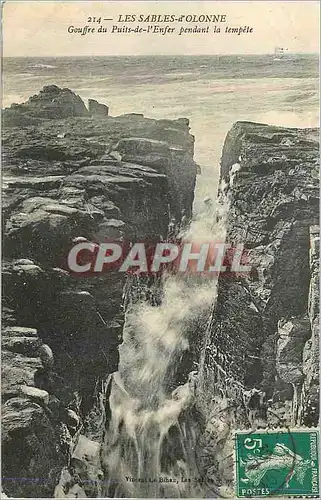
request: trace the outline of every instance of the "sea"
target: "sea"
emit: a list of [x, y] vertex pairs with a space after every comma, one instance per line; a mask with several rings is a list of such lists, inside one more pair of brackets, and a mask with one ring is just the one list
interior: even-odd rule
[[85, 102], [90, 97], [108, 105], [112, 116], [128, 113], [140, 113], [155, 119], [187, 117], [190, 121], [191, 133], [195, 135], [195, 160], [201, 167], [202, 175], [198, 176], [196, 191], [196, 211], [204, 198], [215, 193], [219, 176], [219, 165], [224, 138], [234, 122], [241, 120], [293, 127], [317, 127], [319, 123], [319, 60], [316, 54], [294, 54], [283, 57], [272, 55], [170, 56], [80, 57], [24, 58], [3, 58], [3, 107], [26, 101], [32, 95], [39, 92], [44, 85], [54, 84], [71, 89], [82, 97]]

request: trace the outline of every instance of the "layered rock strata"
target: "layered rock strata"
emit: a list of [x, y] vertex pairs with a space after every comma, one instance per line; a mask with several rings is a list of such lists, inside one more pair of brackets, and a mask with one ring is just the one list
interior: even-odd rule
[[77, 240], [103, 242], [109, 239], [121, 241], [155, 241], [166, 238], [170, 219], [180, 220], [182, 212], [191, 215], [196, 172], [193, 156], [194, 137], [190, 135], [188, 120], [151, 120], [139, 115], [111, 117], [105, 107], [92, 100], [88, 111], [81, 98], [68, 89], [61, 89], [53, 85], [46, 87], [26, 103], [12, 106], [3, 112], [3, 163], [4, 179], [3, 202], [4, 228], [3, 273], [3, 337], [2, 350], [3, 372], [3, 489], [10, 496], [51, 497], [58, 486], [58, 494], [67, 493], [65, 485], [60, 492], [61, 470], [69, 490], [79, 489], [79, 484], [67, 476], [72, 466], [84, 482], [84, 492], [89, 496], [97, 495], [97, 472], [79, 449], [80, 445], [95, 449], [108, 422], [108, 375], [118, 369], [118, 346], [121, 342], [124, 317], [123, 298], [126, 275], [115, 271], [84, 277], [71, 275], [66, 266], [67, 253]]
[[[319, 237], [318, 232], [319, 214], [319, 154], [318, 131], [313, 129], [291, 129], [238, 121], [226, 136], [221, 163], [221, 197], [228, 205], [226, 242], [233, 244], [242, 243], [247, 251], [251, 270], [248, 274], [241, 275], [219, 276], [217, 298], [206, 333], [206, 345], [200, 351], [201, 360], [198, 387], [197, 406], [205, 422], [205, 431], [200, 440], [200, 469], [208, 472], [219, 485], [233, 485], [233, 468], [226, 457], [231, 453], [234, 428], [252, 428], [268, 426], [318, 425], [319, 358], [318, 337], [319, 300], [318, 267]], [[213, 449], [221, 460], [209, 471]]]

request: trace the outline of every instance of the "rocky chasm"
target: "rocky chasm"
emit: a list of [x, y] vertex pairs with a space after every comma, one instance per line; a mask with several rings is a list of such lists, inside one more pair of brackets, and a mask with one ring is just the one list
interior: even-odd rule
[[[154, 458], [159, 460], [148, 473], [161, 473], [165, 476], [196, 474], [207, 479], [201, 489], [193, 489], [193, 497], [233, 491], [233, 430], [268, 425], [316, 425], [318, 421], [319, 363], [318, 323], [319, 317], [318, 130], [292, 129], [238, 121], [229, 132], [223, 148], [218, 202], [206, 213], [209, 233], [217, 238], [218, 225], [223, 225], [227, 243], [244, 243], [251, 256], [252, 271], [248, 277], [221, 277], [211, 283], [178, 283], [111, 272], [84, 278], [69, 275], [64, 260], [74, 240], [80, 237], [99, 242], [107, 238], [155, 242], [186, 231], [186, 221], [190, 221], [195, 235], [200, 231], [199, 216], [192, 213], [196, 175], [200, 171], [193, 158], [194, 138], [189, 132], [189, 119], [155, 120], [136, 114], [111, 117], [107, 106], [91, 99], [87, 107], [72, 91], [50, 85], [24, 103], [3, 110], [3, 238], [2, 423], [3, 491], [10, 497], [87, 497], [123, 495], [144, 496], [146, 490], [140, 485], [117, 487], [111, 483], [113, 469], [148, 463], [148, 446], [154, 442]], [[191, 496], [191, 489], [153, 489], [147, 492], [155, 496]], [[168, 337], [147, 329], [151, 317], [165, 324]], [[167, 340], [155, 359], [147, 355]], [[180, 316], [173, 305], [178, 296]], [[186, 302], [191, 290], [195, 301]], [[109, 377], [117, 371], [116, 382]], [[155, 427], [155, 418], [162, 421]]]

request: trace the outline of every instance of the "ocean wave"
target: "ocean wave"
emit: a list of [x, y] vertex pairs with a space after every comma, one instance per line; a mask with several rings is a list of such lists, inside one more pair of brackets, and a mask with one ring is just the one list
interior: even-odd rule
[[319, 115], [318, 109], [306, 110], [308, 109], [299, 109], [295, 111], [293, 110], [272, 110], [261, 114], [257, 117], [257, 121], [271, 125], [287, 127], [298, 128], [314, 128], [319, 127], [320, 120]]
[[52, 69], [57, 68], [57, 66], [48, 64], [36, 63], [38, 64], [35, 64], [31, 66], [32, 68], [43, 69]]

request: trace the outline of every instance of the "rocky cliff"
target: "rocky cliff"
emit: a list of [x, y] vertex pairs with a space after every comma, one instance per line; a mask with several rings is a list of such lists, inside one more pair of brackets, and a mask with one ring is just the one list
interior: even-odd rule
[[82, 278], [71, 276], [65, 266], [68, 251], [79, 238], [102, 243], [108, 238], [131, 241], [155, 241], [166, 238], [170, 219], [179, 221], [183, 213], [191, 215], [196, 175], [196, 166], [193, 159], [194, 138], [189, 133], [188, 119], [156, 121], [139, 115], [110, 117], [106, 106], [91, 100], [88, 111], [82, 100], [71, 91], [51, 84], [23, 104], [14, 105], [3, 111], [3, 167], [4, 179], [3, 202], [4, 229], [3, 270], [3, 329], [2, 333], [3, 391], [2, 435], [3, 439], [3, 489], [10, 496], [52, 497], [63, 469], [64, 481], [71, 488], [76, 487], [65, 466], [71, 466], [78, 477], [92, 480], [85, 484], [85, 493], [91, 497], [97, 494], [98, 467], [93, 465], [97, 457], [97, 447], [108, 413], [106, 391], [108, 375], [118, 368], [118, 346], [122, 339], [122, 328], [124, 319], [123, 294], [126, 277], [114, 272]]
[[[253, 123], [237, 122], [226, 137], [221, 162], [221, 200], [228, 204], [226, 227], [226, 241], [233, 244], [243, 243], [248, 252], [251, 272], [244, 276], [219, 276], [217, 299], [206, 332], [206, 346], [200, 353], [201, 358], [197, 402], [197, 406], [205, 421], [205, 430], [199, 445], [199, 465], [201, 470], [211, 475], [216, 484], [232, 486], [233, 482], [233, 465], [230, 458], [233, 429], [272, 426], [318, 425], [319, 360], [318, 341], [319, 286], [318, 282], [319, 220], [319, 153], [318, 130], [282, 128]], [[209, 461], [214, 449], [217, 457], [216, 467]]]

